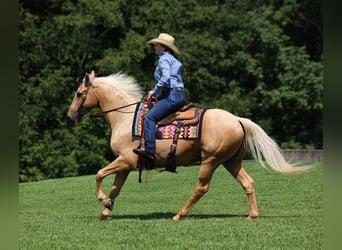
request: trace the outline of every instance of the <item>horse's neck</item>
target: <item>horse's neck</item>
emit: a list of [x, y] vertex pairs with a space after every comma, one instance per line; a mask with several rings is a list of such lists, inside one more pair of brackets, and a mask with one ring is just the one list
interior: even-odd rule
[[105, 115], [107, 121], [109, 125], [114, 132], [119, 127], [126, 126], [126, 127], [132, 124], [134, 112], [136, 106], [134, 105], [126, 107], [124, 106], [137, 102], [134, 98], [130, 97], [124, 93], [118, 91], [114, 91], [110, 86], [104, 86], [97, 89], [97, 98], [99, 102], [99, 105], [102, 111], [106, 111], [114, 109], [118, 109], [118, 110], [110, 112]]

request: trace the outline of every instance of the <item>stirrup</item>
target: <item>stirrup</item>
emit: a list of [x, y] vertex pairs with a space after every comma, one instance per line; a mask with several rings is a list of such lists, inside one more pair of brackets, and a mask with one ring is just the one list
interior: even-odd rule
[[143, 155], [147, 158], [151, 160], [154, 160], [154, 156], [150, 154], [146, 153], [146, 151], [144, 150], [139, 149], [141, 148], [137, 148], [133, 149], [133, 152], [137, 154], [138, 155]]

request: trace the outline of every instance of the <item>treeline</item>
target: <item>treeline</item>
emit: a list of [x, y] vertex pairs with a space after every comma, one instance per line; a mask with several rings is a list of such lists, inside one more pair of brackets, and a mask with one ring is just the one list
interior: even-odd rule
[[184, 65], [187, 100], [199, 106], [210, 108], [218, 107], [253, 120], [263, 127], [284, 148], [322, 148], [323, 74], [322, 2], [318, 0], [286, 0], [280, 1], [236, 0], [172, 0], [168, 1], [146, 0], [37, 0], [33, 1], [21, 0], [19, 4], [19, 83], [20, 99], [19, 122], [20, 131], [19, 140], [20, 165], [19, 182], [29, 181], [94, 173], [113, 159], [109, 144], [110, 132], [104, 119], [84, 120], [76, 124], [68, 124], [66, 113], [75, 90], [86, 72], [94, 70], [99, 77], [121, 71], [136, 78], [145, 91], [154, 86], [153, 71], [157, 59], [152, 47], [145, 42], [163, 32], [173, 34], [181, 54], [180, 58]]

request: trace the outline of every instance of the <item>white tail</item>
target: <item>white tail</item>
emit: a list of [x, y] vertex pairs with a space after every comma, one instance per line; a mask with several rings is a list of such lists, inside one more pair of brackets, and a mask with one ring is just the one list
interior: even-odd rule
[[310, 170], [312, 170], [313, 166], [296, 166], [287, 162], [286, 161], [277, 143], [265, 133], [265, 131], [258, 125], [250, 120], [245, 118], [237, 117], [240, 122], [242, 123], [245, 130], [246, 136], [246, 141], [248, 144], [253, 156], [265, 169], [264, 159], [271, 168], [273, 170], [280, 173], [293, 174], [298, 174]]

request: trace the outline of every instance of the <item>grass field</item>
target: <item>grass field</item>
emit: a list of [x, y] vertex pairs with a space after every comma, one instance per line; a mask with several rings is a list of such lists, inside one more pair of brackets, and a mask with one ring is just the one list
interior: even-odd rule
[[[317, 170], [302, 175], [292, 176], [277, 175], [264, 169], [256, 163], [248, 162], [243, 166], [255, 181], [258, 206], [260, 211], [260, 218], [253, 220], [245, 220], [249, 210], [246, 196], [240, 185], [221, 167], [215, 172], [209, 192], [194, 207], [186, 219], [176, 222], [170, 219], [182, 207], [191, 194], [197, 179], [199, 166], [177, 168], [179, 174], [151, 171], [143, 173], [143, 183], [139, 184], [137, 171], [131, 173], [117, 200], [111, 215], [107, 221], [98, 221], [97, 217], [102, 210], [102, 205], [96, 200], [95, 189], [95, 176], [88, 176], [50, 180], [38, 182], [19, 184], [19, 249], [177, 249], [322, 249], [323, 225], [323, 163], [315, 163]], [[104, 181], [105, 192], [109, 192], [113, 176], [108, 176]]]

